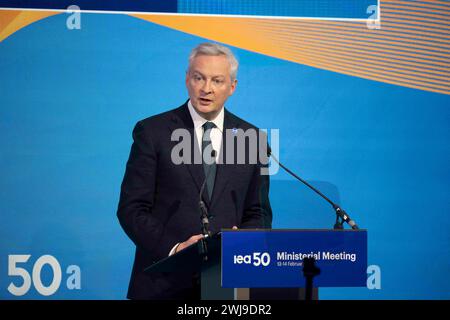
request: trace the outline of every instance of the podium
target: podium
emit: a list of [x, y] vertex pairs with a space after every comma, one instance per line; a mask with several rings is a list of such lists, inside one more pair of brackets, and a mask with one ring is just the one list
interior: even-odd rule
[[145, 269], [145, 272], [175, 272], [180, 271], [187, 272], [200, 273], [201, 285], [201, 300], [236, 300], [238, 294], [234, 288], [221, 288], [221, 231], [180, 251], [171, 256], [165, 258], [157, 262]]
[[[287, 291], [291, 296], [295, 289], [304, 288], [311, 294], [311, 287], [360, 287], [366, 285], [367, 253], [367, 231], [363, 230], [250, 230], [226, 230], [200, 241], [173, 255], [165, 258], [146, 268], [145, 272], [200, 272], [201, 284], [201, 300], [225, 300], [252, 299], [252, 295], [261, 299], [280, 299]], [[305, 267], [311, 263], [317, 262], [319, 272], [309, 277]], [[301, 290], [297, 292], [298, 299], [302, 298]]]

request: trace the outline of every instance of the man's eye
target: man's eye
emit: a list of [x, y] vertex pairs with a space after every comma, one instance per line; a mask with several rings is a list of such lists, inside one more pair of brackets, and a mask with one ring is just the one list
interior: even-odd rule
[[215, 79], [213, 80], [214, 84], [219, 85], [221, 85], [224, 81], [221, 79]]

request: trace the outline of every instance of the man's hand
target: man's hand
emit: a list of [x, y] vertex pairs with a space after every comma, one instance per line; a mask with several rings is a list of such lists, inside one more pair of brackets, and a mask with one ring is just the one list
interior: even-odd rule
[[185, 241], [180, 243], [177, 247], [175, 251], [175, 253], [180, 251], [193, 244], [197, 242], [204, 237], [202, 234], [198, 234], [198, 235], [191, 236], [188, 240]]

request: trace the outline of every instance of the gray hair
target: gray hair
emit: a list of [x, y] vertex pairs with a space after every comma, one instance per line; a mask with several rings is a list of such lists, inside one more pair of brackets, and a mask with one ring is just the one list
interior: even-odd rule
[[230, 64], [230, 76], [232, 81], [236, 80], [238, 68], [239, 63], [236, 58], [232, 52], [228, 47], [215, 43], [201, 43], [191, 51], [189, 58], [189, 70], [191, 66], [193, 61], [196, 57], [201, 55], [214, 56], [225, 56], [228, 60]]

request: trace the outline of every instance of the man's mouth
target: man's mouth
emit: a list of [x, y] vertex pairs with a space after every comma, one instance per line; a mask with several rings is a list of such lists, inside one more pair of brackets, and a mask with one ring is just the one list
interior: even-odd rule
[[208, 104], [212, 103], [213, 100], [205, 98], [199, 98], [200, 103], [204, 104]]

